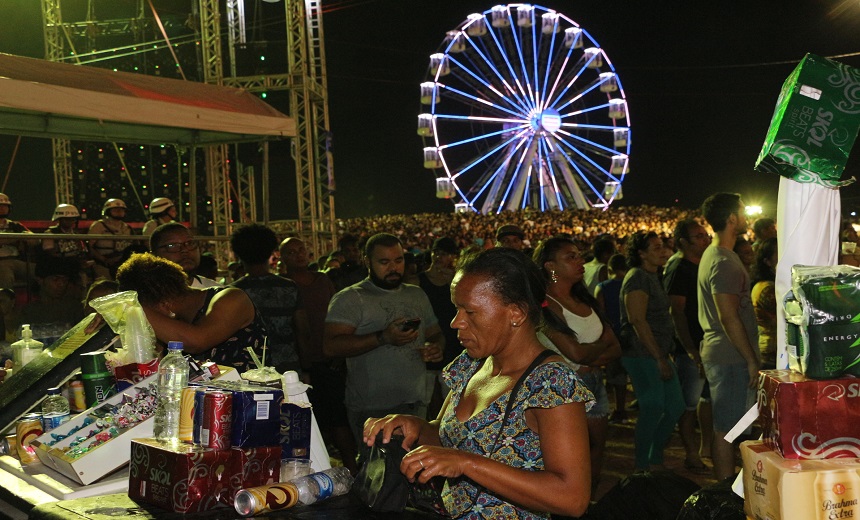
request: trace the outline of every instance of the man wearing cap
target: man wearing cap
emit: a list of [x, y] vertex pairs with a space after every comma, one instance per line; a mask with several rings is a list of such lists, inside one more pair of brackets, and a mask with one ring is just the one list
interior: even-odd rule
[[145, 236], [150, 236], [158, 226], [175, 220], [177, 216], [177, 211], [174, 204], [171, 199], [164, 197], [159, 197], [152, 200], [149, 206], [149, 213], [151, 218], [145, 224], [142, 233]]
[[[22, 252], [26, 252], [26, 244], [19, 239], [0, 240], [0, 288], [7, 288], [12, 289], [16, 280], [23, 281], [32, 279], [33, 273], [33, 266], [22, 259]], [[12, 202], [6, 194], [0, 193], [0, 233], [31, 233], [28, 229], [18, 222], [7, 218], [11, 211]]]
[[[94, 239], [89, 241], [90, 254], [95, 263], [93, 267], [96, 278], [105, 278], [112, 279], [122, 260], [123, 251], [132, 244], [128, 240]], [[124, 221], [126, 214], [127, 206], [121, 199], [111, 198], [106, 201], [102, 209], [102, 218], [93, 222], [90, 226], [88, 233], [92, 235], [132, 235], [132, 228]]]
[[440, 375], [442, 369], [462, 352], [462, 346], [457, 337], [457, 331], [450, 326], [456, 314], [456, 309], [451, 300], [451, 282], [455, 273], [455, 266], [461, 250], [453, 239], [441, 236], [434, 241], [431, 250], [431, 264], [427, 270], [418, 274], [419, 285], [427, 295], [445, 339], [442, 362], [427, 363], [427, 369], [433, 377], [428, 379], [428, 392], [430, 397], [427, 417], [436, 417], [444, 399], [447, 394], [447, 388], [443, 386]]
[[525, 235], [521, 228], [512, 224], [507, 224], [498, 228], [496, 234], [496, 247], [503, 247], [513, 249], [524, 252], [526, 252], [526, 247], [524, 241]]

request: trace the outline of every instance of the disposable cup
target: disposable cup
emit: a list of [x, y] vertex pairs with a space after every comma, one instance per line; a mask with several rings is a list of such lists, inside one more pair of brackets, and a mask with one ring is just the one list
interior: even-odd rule
[[303, 458], [290, 458], [281, 460], [281, 475], [280, 482], [284, 482], [307, 475], [311, 473], [311, 460]]

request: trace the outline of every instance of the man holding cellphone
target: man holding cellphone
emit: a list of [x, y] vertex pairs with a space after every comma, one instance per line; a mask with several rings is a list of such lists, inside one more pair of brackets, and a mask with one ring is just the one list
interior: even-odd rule
[[367, 418], [399, 413], [425, 417], [427, 408], [425, 397], [426, 362], [442, 360], [443, 336], [426, 294], [417, 286], [402, 283], [405, 265], [403, 249], [399, 239], [392, 234], [382, 233], [373, 236], [367, 241], [364, 258], [368, 269], [368, 278], [335, 294], [329, 306], [324, 333], [323, 351], [327, 357], [346, 357], [347, 371], [345, 403], [351, 428], [359, 446], [366, 446], [362, 441], [363, 424]]

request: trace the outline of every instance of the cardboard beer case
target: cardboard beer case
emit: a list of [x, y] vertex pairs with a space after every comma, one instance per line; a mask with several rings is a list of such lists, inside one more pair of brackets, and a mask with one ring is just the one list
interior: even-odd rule
[[312, 410], [310, 403], [296, 402], [282, 402], [280, 406], [280, 444], [282, 448], [282, 457], [287, 458], [311, 458]]
[[815, 182], [819, 180], [827, 183], [838, 184], [860, 127], [860, 101], [854, 93], [860, 85], [860, 70], [813, 54], [807, 54], [783, 84], [762, 149], [755, 164], [755, 171], [777, 174], [801, 182]]
[[860, 458], [860, 379], [848, 377], [830, 380], [814, 380], [794, 370], [766, 370], [759, 373], [758, 409], [764, 443], [787, 459]]
[[798, 460], [785, 459], [760, 441], [748, 441], [741, 444], [741, 453], [743, 465], [744, 510], [748, 516], [757, 520], [822, 520], [836, 518], [857, 518], [860, 513], [860, 459]]
[[186, 513], [205, 511], [219, 507], [232, 507], [235, 495], [241, 489], [276, 483], [280, 478], [281, 448], [277, 446], [244, 449], [234, 448], [219, 450], [204, 448], [185, 443], [173, 446], [151, 439], [135, 439], [132, 443], [128, 493], [130, 498], [175, 512]]
[[219, 450], [197, 447], [185, 443], [172, 447], [150, 438], [133, 440], [131, 444], [131, 456], [128, 495], [131, 499], [151, 504], [166, 510], [184, 513], [205, 511], [231, 503], [234, 484], [230, 482], [234, 469], [231, 459], [233, 452], [229, 450]]

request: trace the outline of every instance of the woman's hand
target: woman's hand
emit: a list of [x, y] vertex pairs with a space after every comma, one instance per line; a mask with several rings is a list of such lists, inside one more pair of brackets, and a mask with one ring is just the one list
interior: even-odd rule
[[438, 476], [449, 478], [455, 478], [464, 474], [470, 457], [474, 455], [456, 449], [431, 446], [420, 446], [405, 455], [400, 465], [400, 469], [410, 482], [426, 483], [432, 478]]
[[383, 434], [382, 442], [387, 444], [394, 433], [401, 433], [404, 437], [402, 447], [408, 451], [415, 445], [421, 434], [423, 429], [427, 425], [427, 421], [415, 416], [409, 415], [391, 414], [381, 418], [370, 418], [365, 423], [363, 433], [363, 440], [368, 447], [372, 447], [376, 440], [377, 434], [381, 431]]
[[667, 358], [663, 357], [659, 357], [657, 363], [659, 372], [662, 380], [666, 381], [670, 380], [674, 376], [672, 366], [669, 362]]

